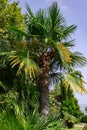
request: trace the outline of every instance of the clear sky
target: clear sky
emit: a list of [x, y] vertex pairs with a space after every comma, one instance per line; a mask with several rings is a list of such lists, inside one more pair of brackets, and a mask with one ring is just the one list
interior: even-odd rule
[[[75, 43], [76, 45], [75, 50], [78, 51], [79, 51], [84, 54], [85, 57], [87, 57], [87, 14], [86, 16], [87, 10], [87, 0], [56, 0], [59, 4], [60, 8], [60, 10], [62, 13], [64, 17], [65, 18], [68, 25], [74, 24], [77, 25], [77, 29], [74, 34], [73, 37], [74, 40], [75, 38]], [[56, 1], [54, 0], [20, 0], [20, 5], [22, 8], [22, 12], [25, 12], [26, 8], [25, 10], [25, 3], [26, 1], [29, 5], [31, 9], [34, 13], [40, 8], [45, 8], [52, 4], [53, 1]], [[87, 104], [87, 96], [85, 95], [80, 96], [78, 93], [76, 96], [79, 101], [79, 104]], [[83, 67], [80, 69], [83, 75], [85, 80], [87, 81], [87, 66], [85, 67]]]

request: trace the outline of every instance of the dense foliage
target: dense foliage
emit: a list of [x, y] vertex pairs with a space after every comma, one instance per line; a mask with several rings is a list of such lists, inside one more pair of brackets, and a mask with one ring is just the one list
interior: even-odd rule
[[80, 122], [85, 123], [87, 123], [87, 115], [83, 115], [80, 120]]
[[68, 128], [73, 128], [76, 121], [76, 118], [73, 116], [69, 114], [65, 113], [64, 116], [65, 123]]

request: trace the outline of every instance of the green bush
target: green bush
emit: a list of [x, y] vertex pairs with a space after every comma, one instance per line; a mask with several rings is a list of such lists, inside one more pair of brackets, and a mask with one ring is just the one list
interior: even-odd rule
[[61, 108], [62, 113], [66, 113], [65, 112], [70, 114], [71, 115], [76, 116], [74, 117], [78, 118], [83, 115], [82, 111], [81, 111], [77, 101], [75, 98], [72, 98], [64, 100], [62, 106], [62, 110]]
[[80, 120], [81, 123], [87, 123], [87, 115], [83, 115]]
[[87, 130], [87, 125], [85, 125], [82, 130]]
[[74, 124], [76, 120], [77, 119], [73, 116], [67, 113], [65, 115], [64, 113], [64, 118], [66, 126], [69, 128], [73, 128]]

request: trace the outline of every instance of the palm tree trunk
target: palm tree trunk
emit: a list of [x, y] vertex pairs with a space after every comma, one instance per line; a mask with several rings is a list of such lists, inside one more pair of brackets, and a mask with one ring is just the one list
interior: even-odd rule
[[40, 112], [46, 116], [49, 114], [49, 59], [46, 52], [42, 54], [40, 62], [41, 71], [40, 80], [39, 78], [39, 82], [40, 86], [39, 84], [40, 96]]

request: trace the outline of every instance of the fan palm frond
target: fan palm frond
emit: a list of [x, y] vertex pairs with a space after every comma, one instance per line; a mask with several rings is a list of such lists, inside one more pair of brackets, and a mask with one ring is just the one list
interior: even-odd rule
[[70, 36], [71, 36], [72, 33], [76, 30], [77, 26], [75, 25], [70, 25], [72, 26], [66, 27], [64, 28], [63, 33], [64, 37], [66, 38]]
[[65, 20], [61, 13], [60, 14], [60, 9], [58, 4], [59, 3], [55, 2], [52, 4], [53, 5], [49, 7], [49, 12], [48, 10], [49, 14], [48, 14], [50, 18], [50, 24], [52, 28], [52, 29], [59, 28], [57, 27], [65, 24]]
[[26, 2], [25, 6], [27, 11], [28, 16], [30, 17], [34, 17], [34, 15], [30, 8], [28, 4]]
[[19, 50], [17, 51], [13, 51], [11, 52], [9, 57], [10, 63], [12, 67], [12, 68], [18, 65], [18, 69], [17, 74], [18, 76], [23, 69], [24, 69], [25, 73], [26, 74], [27, 74], [31, 77], [29, 78], [34, 77], [36, 77], [34, 76], [40, 73], [40, 69], [38, 65], [33, 61], [29, 55], [29, 51], [23, 50]]
[[81, 54], [83, 53], [77, 52], [73, 52], [71, 53], [72, 63], [71, 64], [74, 68], [75, 66], [78, 67], [85, 66], [87, 63], [87, 59]]
[[58, 83], [58, 82], [60, 78], [59, 79], [60, 75], [58, 72], [52, 72], [54, 73], [50, 73], [50, 84], [54, 84]]
[[86, 84], [86, 83], [83, 79], [83, 77], [81, 73], [81, 72], [73, 70], [73, 71], [67, 74], [63, 82], [64, 86], [68, 88], [69, 86], [73, 91], [83, 93], [81, 92], [87, 93], [87, 91], [85, 87], [84, 88], [84, 84]]
[[72, 41], [67, 41], [63, 42], [64, 46], [68, 48], [70, 48], [75, 47], [74, 40], [70, 40]]
[[68, 48], [66, 48], [61, 42], [59, 43], [58, 44], [58, 48], [59, 54], [63, 63], [71, 63], [72, 62], [72, 58], [70, 57], [71, 53]]
[[56, 44], [56, 42], [50, 38], [48, 38], [47, 37], [46, 42], [51, 48], [52, 49], [55, 51], [55, 55], [56, 53], [59, 58], [62, 64], [65, 65], [68, 63], [71, 63], [72, 58], [71, 57], [71, 53], [68, 48], [67, 48], [63, 45], [64, 44], [60, 42]]

